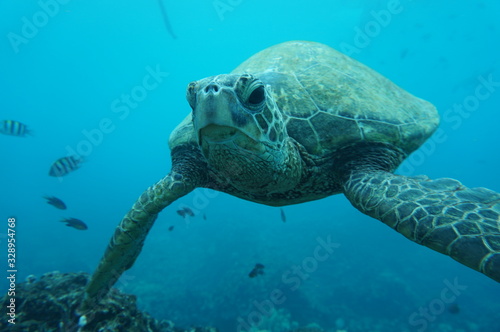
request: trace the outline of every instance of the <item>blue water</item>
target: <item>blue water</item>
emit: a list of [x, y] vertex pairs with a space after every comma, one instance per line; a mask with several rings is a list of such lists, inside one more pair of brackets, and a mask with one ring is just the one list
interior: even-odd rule
[[[500, 84], [491, 85], [479, 99], [476, 91], [485, 79], [500, 83], [500, 3], [496, 1], [366, 1], [228, 1], [164, 1], [176, 40], [167, 31], [157, 1], [84, 2], [64, 1], [44, 15], [42, 5], [52, 2], [0, 2], [0, 120], [11, 119], [27, 124], [34, 132], [34, 137], [0, 136], [0, 187], [1, 249], [6, 251], [7, 217], [16, 216], [18, 282], [53, 270], [93, 272], [116, 225], [142, 191], [165, 175], [171, 167], [167, 141], [171, 131], [191, 111], [185, 99], [185, 86], [191, 81], [229, 71], [257, 51], [280, 42], [299, 39], [325, 43], [370, 66], [410, 92], [435, 104], [442, 116], [441, 131], [399, 169], [400, 174], [456, 178], [469, 187], [483, 186], [499, 192]], [[251, 203], [224, 194], [198, 189], [167, 208], [156, 221], [139, 259], [116, 286], [138, 296], [139, 306], [157, 318], [170, 319], [182, 326], [214, 325], [224, 332], [254, 322], [261, 322], [260, 328], [278, 332], [314, 323], [329, 331], [500, 331], [500, 284], [442, 255], [409, 241], [386, 226], [356, 211], [342, 195], [284, 208], [288, 221], [282, 223], [279, 209]], [[51, 163], [74, 149], [86, 158], [81, 168], [61, 179], [47, 176]], [[337, 243], [326, 260], [315, 263], [311, 260], [320, 239]], [[74, 217], [85, 221], [90, 229], [81, 232], [57, 221], [64, 217]], [[199, 215], [186, 221], [174, 212], [180, 204], [196, 207]], [[54, 195], [63, 199], [69, 208], [65, 211], [58, 210], [43, 201], [42, 195]], [[461, 285], [451, 302], [443, 307], [442, 293], [454, 283]], [[265, 265], [265, 274], [252, 279], [246, 276], [257, 262]], [[143, 93], [136, 104], [127, 104], [121, 99], [132, 92]], [[144, 80], [153, 70], [159, 73], [144, 90]], [[271, 299], [276, 299], [274, 314], [269, 315]], [[448, 311], [450, 304], [459, 305], [459, 313]], [[299, 277], [296, 265], [310, 272]], [[25, 28], [26, 22], [37, 23], [34, 29]], [[462, 113], [452, 111], [462, 106]]]

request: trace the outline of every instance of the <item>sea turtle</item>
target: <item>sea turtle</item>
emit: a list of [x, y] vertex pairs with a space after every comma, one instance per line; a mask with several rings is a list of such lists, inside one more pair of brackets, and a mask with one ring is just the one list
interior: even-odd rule
[[123, 272], [131, 267], [141, 250], [147, 234], [160, 211], [173, 202], [198, 187], [211, 188], [251, 201], [273, 206], [279, 206], [306, 202], [342, 192], [358, 210], [385, 223], [411, 240], [444, 254], [500, 282], [500, 194], [484, 188], [471, 189], [450, 178], [431, 180], [425, 176], [409, 177], [392, 173], [408, 155], [418, 148], [437, 129], [439, 118], [436, 109], [429, 103], [413, 96], [371, 69], [327, 46], [314, 42], [292, 41], [276, 45], [255, 54], [229, 74], [213, 76], [190, 83], [187, 88], [187, 99], [192, 110], [171, 134], [169, 142], [172, 160], [172, 169], [169, 174], [142, 194], [118, 226], [105, 253], [86, 290], [87, 304], [105, 294]]

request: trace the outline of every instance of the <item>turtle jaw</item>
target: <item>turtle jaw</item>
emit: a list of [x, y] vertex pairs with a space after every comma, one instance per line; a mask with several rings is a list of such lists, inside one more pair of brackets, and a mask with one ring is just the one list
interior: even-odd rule
[[200, 148], [218, 184], [214, 188], [224, 187], [228, 185], [240, 191], [258, 195], [262, 195], [270, 191], [283, 187], [282, 180], [289, 181], [286, 164], [288, 156], [286, 149], [281, 150], [272, 145], [254, 140], [242, 131], [232, 127], [211, 124], [199, 130]]
[[211, 148], [215, 145], [223, 145], [229, 148], [238, 149], [242, 149], [250, 153], [257, 154], [262, 154], [266, 151], [264, 144], [256, 140], [240, 130], [233, 127], [221, 125], [210, 124], [198, 130], [198, 142], [202, 150], [205, 157], [209, 158]]
[[241, 106], [233, 92], [222, 88], [215, 94], [209, 93], [202, 96], [193, 111], [193, 124], [196, 132], [198, 143], [201, 143], [203, 136], [215, 142], [228, 139], [233, 136], [238, 132], [246, 136], [253, 141], [257, 143], [262, 141], [263, 137], [262, 133], [256, 125], [252, 116], [242, 111]]

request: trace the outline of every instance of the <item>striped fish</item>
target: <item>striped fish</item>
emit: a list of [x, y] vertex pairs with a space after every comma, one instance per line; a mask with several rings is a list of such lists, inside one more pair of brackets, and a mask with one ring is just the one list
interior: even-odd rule
[[73, 156], [67, 156], [69, 157], [64, 157], [57, 160], [52, 164], [49, 171], [49, 175], [51, 176], [58, 177], [66, 175], [71, 172], [79, 168], [79, 166], [82, 161], [81, 159], [78, 159]]
[[0, 133], [7, 135], [22, 137], [24, 137], [32, 134], [31, 130], [24, 124], [17, 121], [11, 120], [3, 120], [1, 121], [0, 122]]

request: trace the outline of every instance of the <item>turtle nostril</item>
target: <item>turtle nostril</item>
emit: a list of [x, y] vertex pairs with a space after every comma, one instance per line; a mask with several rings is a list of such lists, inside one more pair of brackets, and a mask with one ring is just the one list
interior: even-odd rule
[[210, 84], [206, 86], [204, 90], [205, 90], [206, 93], [211, 92], [217, 93], [219, 89], [218, 85], [214, 83], [210, 83]]

